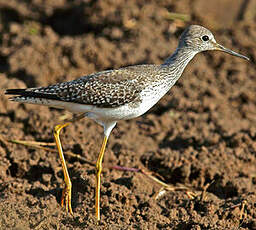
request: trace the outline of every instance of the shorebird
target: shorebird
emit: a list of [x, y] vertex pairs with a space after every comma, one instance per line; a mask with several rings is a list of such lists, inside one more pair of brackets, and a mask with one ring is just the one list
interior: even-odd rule
[[59, 135], [61, 130], [73, 121], [86, 117], [92, 119], [104, 127], [104, 137], [96, 164], [96, 184], [95, 205], [96, 219], [100, 222], [100, 184], [103, 158], [108, 138], [112, 130], [118, 121], [135, 118], [145, 113], [161, 99], [172, 87], [180, 77], [190, 60], [199, 52], [210, 50], [219, 50], [244, 59], [249, 60], [249, 58], [224, 47], [217, 43], [212, 33], [207, 29], [198, 25], [190, 25], [181, 35], [178, 46], [173, 54], [165, 60], [163, 64], [157, 65], [151, 64], [130, 66], [114, 70], [108, 70], [81, 77], [72, 81], [60, 83], [46, 87], [31, 88], [23, 89], [10, 89], [6, 90], [5, 94], [17, 96], [9, 98], [12, 101], [42, 105], [65, 109], [79, 115], [75, 115], [73, 119], [66, 123], [55, 126], [54, 131], [54, 135], [62, 165], [64, 176], [65, 186], [62, 193], [61, 206], [65, 205], [66, 210], [72, 214], [71, 199], [71, 182], [65, 161]]

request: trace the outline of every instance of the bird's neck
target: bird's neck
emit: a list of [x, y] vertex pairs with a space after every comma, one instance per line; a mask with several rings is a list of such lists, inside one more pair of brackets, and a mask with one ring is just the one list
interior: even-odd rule
[[165, 71], [167, 70], [169, 74], [167, 74], [167, 78], [169, 79], [165, 79], [168, 81], [170, 85], [170, 87], [175, 84], [175, 82], [179, 79], [182, 74], [184, 70], [187, 65], [197, 53], [197, 52], [194, 51], [186, 48], [184, 47], [178, 47], [172, 55], [166, 59], [162, 65], [161, 65]]
[[169, 66], [175, 66], [179, 68], [184, 69], [189, 62], [197, 53], [197, 52], [187, 48], [182, 47], [178, 47], [172, 55], [166, 59], [162, 65]]

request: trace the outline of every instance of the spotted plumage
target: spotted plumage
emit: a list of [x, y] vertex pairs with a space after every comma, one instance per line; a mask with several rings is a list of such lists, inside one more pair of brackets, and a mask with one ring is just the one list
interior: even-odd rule
[[6, 94], [13, 94], [22, 95], [12, 99], [14, 100], [18, 100], [22, 98], [42, 98], [89, 105], [93, 105], [102, 108], [113, 108], [133, 102], [135, 103], [141, 101], [141, 93], [149, 88], [153, 90], [159, 86], [168, 73], [165, 66], [151, 65], [138, 65], [136, 66], [131, 66], [115, 70], [109, 70], [82, 77], [72, 81], [60, 83], [46, 87], [31, 88], [22, 90], [23, 89], [15, 90], [7, 90]]

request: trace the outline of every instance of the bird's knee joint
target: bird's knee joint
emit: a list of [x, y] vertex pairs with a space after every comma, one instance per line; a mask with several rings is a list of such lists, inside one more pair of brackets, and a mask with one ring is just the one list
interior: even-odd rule
[[58, 135], [60, 133], [61, 129], [69, 125], [71, 123], [67, 122], [69, 123], [66, 123], [62, 125], [56, 125], [54, 128], [54, 134]]
[[55, 135], [59, 134], [60, 129], [60, 125], [58, 125], [54, 127], [54, 134], [57, 134]]

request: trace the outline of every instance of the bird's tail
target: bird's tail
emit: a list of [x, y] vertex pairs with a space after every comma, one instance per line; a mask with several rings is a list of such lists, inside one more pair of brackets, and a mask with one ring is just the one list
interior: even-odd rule
[[8, 89], [5, 91], [5, 95], [16, 95], [16, 97], [11, 98], [11, 100], [19, 98], [41, 98], [45, 99], [60, 100], [60, 98], [55, 94], [51, 94], [43, 92], [34, 91], [34, 90], [30, 88], [31, 89]]

